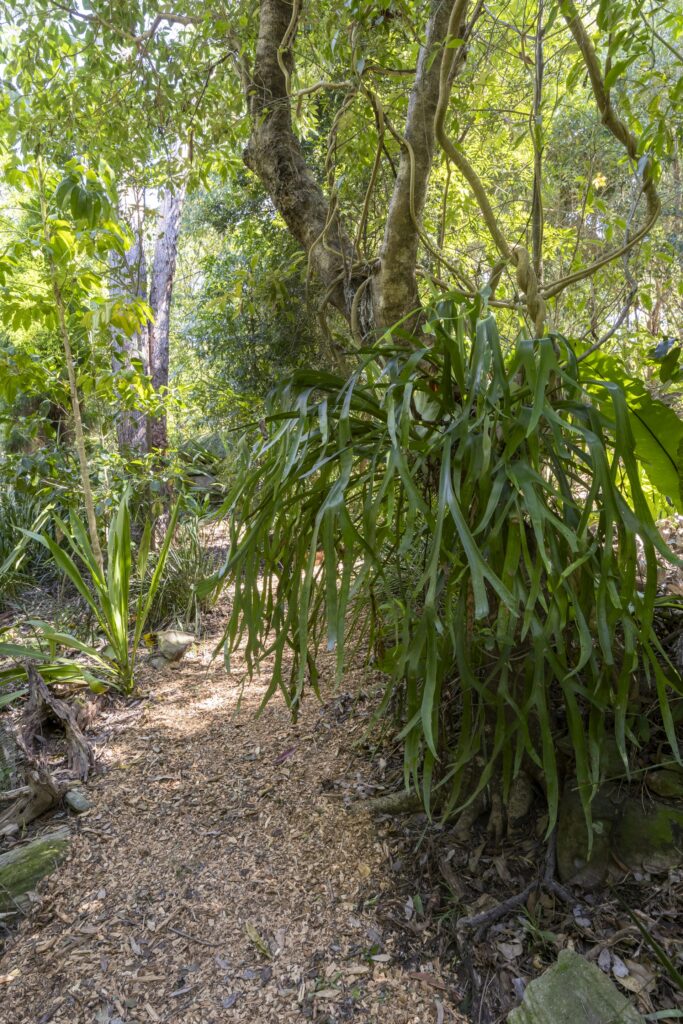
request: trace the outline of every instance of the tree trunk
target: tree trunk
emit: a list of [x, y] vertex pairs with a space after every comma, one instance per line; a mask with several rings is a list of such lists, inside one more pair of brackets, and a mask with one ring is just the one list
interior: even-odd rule
[[253, 74], [248, 85], [247, 101], [252, 127], [250, 139], [244, 154], [244, 162], [260, 179], [291, 233], [308, 253], [311, 266], [325, 289], [330, 302], [350, 321], [354, 293], [368, 275], [358, 264], [354, 246], [342, 227], [338, 214], [330, 205], [304, 158], [300, 142], [293, 130], [287, 79], [282, 67], [291, 75], [293, 68], [292, 44], [296, 33], [296, 23], [290, 28], [294, 7], [288, 0], [261, 0], [260, 20]]
[[[112, 254], [110, 262], [112, 268], [111, 287], [112, 297], [116, 300], [124, 300], [136, 297], [147, 301], [147, 271], [143, 240], [142, 212], [131, 207], [127, 212], [133, 221], [134, 243], [121, 259]], [[124, 331], [116, 328], [112, 329], [112, 369], [115, 375], [131, 368], [133, 358], [140, 358], [145, 368], [148, 361], [148, 327], [146, 326], [130, 338]], [[116, 418], [116, 426], [119, 449], [122, 454], [127, 451], [142, 452], [146, 451], [147, 429], [145, 415], [140, 409], [119, 408]]]
[[421, 216], [424, 208], [434, 152], [434, 119], [439, 95], [442, 52], [440, 48], [446, 39], [451, 7], [442, 0], [431, 0], [430, 14], [425, 41], [420, 49], [415, 80], [410, 95], [404, 138], [398, 173], [388, 211], [378, 269], [373, 282], [373, 302], [376, 327], [386, 329], [420, 306], [416, 274]]
[[[155, 392], [160, 392], [168, 387], [169, 367], [169, 340], [171, 304], [176, 265], [179, 231], [185, 192], [183, 188], [175, 192], [165, 190], [162, 203], [160, 224], [154, 252], [149, 300], [154, 319], [148, 330], [149, 354], [149, 370]], [[164, 450], [168, 446], [166, 411], [156, 417], [149, 417], [147, 425], [147, 450]]]
[[431, 0], [425, 40], [420, 49], [416, 77], [410, 98], [399, 169], [389, 208], [380, 259], [374, 270], [361, 260], [342, 224], [335, 202], [328, 201], [303, 155], [301, 144], [293, 129], [289, 86], [294, 64], [292, 50], [301, 3], [284, 0], [262, 0], [254, 67], [245, 85], [252, 130], [243, 160], [257, 174], [294, 237], [308, 253], [309, 263], [325, 290], [324, 300], [331, 302], [351, 324], [355, 334], [367, 335], [389, 327], [419, 305], [416, 271], [421, 228], [419, 223], [426, 197], [434, 150], [434, 119], [439, 93], [442, 57], [451, 8], [444, 0]]

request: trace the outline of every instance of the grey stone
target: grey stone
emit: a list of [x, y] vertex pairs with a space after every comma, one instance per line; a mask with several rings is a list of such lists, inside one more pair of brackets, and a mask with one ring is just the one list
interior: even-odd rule
[[508, 1024], [644, 1024], [644, 1019], [631, 1005], [610, 980], [598, 967], [571, 950], [564, 950], [559, 955], [558, 961], [542, 975], [527, 986], [522, 1004], [508, 1015]]
[[78, 814], [83, 813], [91, 808], [91, 803], [83, 789], [78, 788], [68, 790], [64, 797], [64, 801], [71, 810]]

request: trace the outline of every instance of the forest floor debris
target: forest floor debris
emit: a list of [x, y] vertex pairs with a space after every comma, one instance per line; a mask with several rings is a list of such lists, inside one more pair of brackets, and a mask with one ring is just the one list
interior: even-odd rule
[[142, 675], [141, 700], [135, 705], [114, 705], [100, 718], [94, 740], [98, 768], [87, 787], [92, 809], [72, 820], [74, 835], [69, 859], [40, 887], [39, 902], [8, 939], [0, 965], [0, 1021], [4, 1024], [212, 1024], [219, 1021], [274, 1022], [313, 1020], [326, 1024], [352, 1020], [390, 1024], [431, 1021], [462, 1022], [457, 986], [423, 941], [424, 957], [407, 956], [398, 931], [388, 923], [401, 904], [387, 846], [369, 815], [348, 813], [349, 800], [330, 780], [345, 779], [356, 794], [368, 791], [361, 778], [365, 755], [353, 748], [367, 721], [347, 714], [354, 699], [344, 694], [322, 705], [309, 700], [295, 726], [282, 702], [274, 701], [255, 718], [266, 680], [245, 686], [240, 714], [235, 716], [240, 690], [239, 668], [228, 678], [219, 662], [211, 666], [209, 642], [174, 669]]
[[[86, 723], [97, 763], [84, 795], [90, 804], [76, 817], [64, 809], [31, 825], [31, 834], [59, 827], [68, 815], [73, 836], [69, 857], [32, 897], [31, 912], [8, 937], [0, 964], [0, 1024], [217, 1024], [222, 1021], [393, 1024], [500, 1022], [521, 999], [527, 984], [554, 962], [560, 949], [576, 949], [606, 972], [642, 1012], [683, 1011], [683, 1004], [639, 926], [643, 925], [673, 962], [680, 961], [683, 870], [626, 878], [615, 891], [578, 892], [570, 903], [535, 883], [544, 876], [546, 820], [523, 821], [496, 844], [487, 833], [484, 815], [465, 836], [420, 813], [369, 815], [368, 807], [397, 790], [402, 774], [401, 749], [366, 731], [375, 707], [374, 679], [364, 666], [348, 670], [341, 693], [328, 688], [324, 704], [306, 700], [299, 723], [293, 724], [282, 701], [275, 699], [256, 717], [268, 676], [245, 683], [245, 666], [234, 660], [230, 677], [210, 655], [224, 617], [217, 612], [206, 617], [207, 637], [178, 664], [159, 671], [140, 665], [141, 688], [134, 700], [82, 704], [78, 719]], [[502, 916], [489, 912], [522, 891], [529, 897]], [[458, 924], [473, 917], [489, 923], [464, 934]], [[14, 834], [0, 838], [0, 851], [25, 840]]]

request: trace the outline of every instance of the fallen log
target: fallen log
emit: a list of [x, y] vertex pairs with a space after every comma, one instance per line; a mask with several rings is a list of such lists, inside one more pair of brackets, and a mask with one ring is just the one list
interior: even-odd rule
[[27, 893], [35, 888], [39, 881], [54, 870], [66, 855], [71, 835], [68, 826], [61, 827], [36, 838], [24, 845], [16, 846], [8, 852], [0, 855], [0, 913], [24, 911], [28, 905]]

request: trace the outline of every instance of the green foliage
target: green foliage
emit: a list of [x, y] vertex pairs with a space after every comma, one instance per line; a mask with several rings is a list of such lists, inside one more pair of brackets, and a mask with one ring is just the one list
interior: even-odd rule
[[[85, 667], [69, 664], [73, 675], [84, 679], [95, 688], [109, 686], [127, 694], [133, 690], [135, 661], [143, 633], [160, 581], [177, 521], [179, 502], [174, 506], [163, 542], [156, 558], [156, 565], [145, 587], [140, 587], [135, 608], [131, 604], [131, 585], [133, 573], [144, 581], [150, 552], [151, 522], [147, 523], [140, 542], [135, 566], [133, 562], [128, 496], [124, 494], [108, 532], [106, 568], [103, 572], [97, 563], [85, 523], [73, 512], [67, 522], [55, 517], [55, 522], [68, 543], [71, 554], [45, 533], [23, 532], [48, 550], [57, 568], [73, 586], [92, 613], [106, 645], [101, 649], [56, 629], [46, 622], [30, 620], [37, 642], [36, 649], [0, 642], [0, 657], [34, 657], [49, 664], [46, 680], [57, 678], [56, 669], [64, 665], [63, 661], [53, 662], [55, 652], [63, 647], [85, 657]], [[24, 669], [9, 670], [6, 680], [24, 677]], [[131, 615], [134, 622], [131, 639]]]
[[[297, 372], [276, 401], [254, 466], [229, 498], [231, 554], [215, 583], [230, 582], [235, 592], [224, 640], [226, 659], [243, 639], [250, 669], [266, 656], [275, 666], [265, 702], [279, 689], [295, 712], [307, 684], [317, 691], [315, 652], [323, 645], [337, 649], [340, 672], [348, 639], [364, 632], [388, 678], [382, 711], [398, 696], [407, 782], [420, 786], [429, 807], [435, 786], [446, 813], [464, 804], [490, 783], [502, 780], [504, 794], [527, 759], [543, 770], [551, 830], [556, 819], [561, 779], [557, 751], [567, 744], [586, 816], [599, 779], [605, 738], [612, 735], [626, 765], [630, 746], [659, 729], [678, 758], [672, 703], [683, 691], [678, 674], [665, 659], [652, 626], [656, 586], [656, 553], [671, 558], [655, 527], [641, 489], [628, 405], [622, 387], [578, 363], [570, 346], [559, 335], [532, 341], [522, 334], [506, 359], [492, 315], [454, 301], [441, 302], [429, 325], [431, 344], [398, 344], [385, 337], [348, 379], [325, 373]], [[291, 674], [284, 659], [292, 651]]]
[[180, 252], [180, 265], [201, 270], [198, 286], [187, 295], [179, 294], [177, 371], [187, 390], [189, 405], [202, 411], [203, 428], [225, 429], [226, 424], [252, 417], [256, 400], [260, 405], [270, 389], [298, 366], [315, 364], [320, 359], [321, 332], [306, 293], [306, 259], [282, 224], [276, 218], [261, 189], [242, 175], [225, 185], [213, 181], [211, 189], [190, 197], [185, 217], [187, 232]]
[[[152, 630], [171, 625], [180, 625], [185, 628], [191, 628], [196, 634], [200, 632], [202, 614], [209, 605], [209, 598], [201, 592], [204, 581], [215, 570], [215, 559], [202, 538], [202, 521], [198, 515], [182, 518], [177, 527], [173, 542], [166, 554], [165, 560], [147, 616], [147, 625]], [[150, 555], [147, 571], [142, 582], [143, 592], [148, 588], [158, 563], [157, 556], [153, 551]]]
[[41, 530], [50, 512], [50, 506], [42, 507], [41, 502], [32, 496], [8, 487], [0, 490], [0, 607], [30, 580], [43, 579], [46, 575], [46, 558], [41, 558], [39, 545], [32, 544], [25, 531]]
[[[605, 398], [602, 382], [608, 380], [618, 384], [624, 395], [634, 447], [634, 453], [654, 489], [679, 511], [683, 511], [683, 481], [681, 475], [681, 449], [683, 445], [683, 422], [672, 407], [653, 397], [643, 381], [628, 374], [620, 360], [597, 350], [585, 360], [584, 367], [587, 388], [594, 400], [608, 418], [613, 418], [609, 399]], [[587, 374], [596, 374], [597, 380], [593, 386]]]

